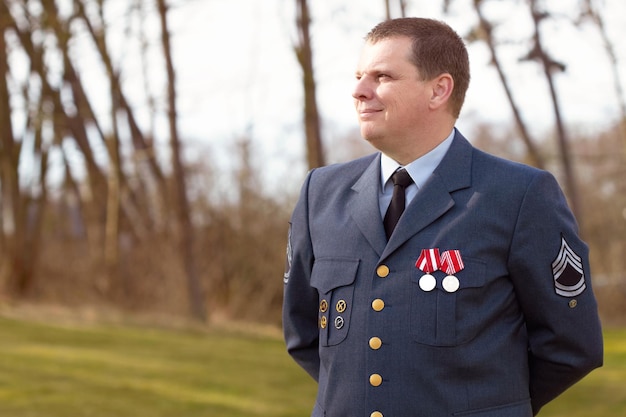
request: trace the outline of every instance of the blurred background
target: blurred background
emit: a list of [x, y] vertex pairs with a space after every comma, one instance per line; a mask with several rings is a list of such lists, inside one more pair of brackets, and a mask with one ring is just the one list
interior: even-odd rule
[[0, 13], [0, 305], [52, 305], [77, 310], [96, 309], [189, 318], [202, 322], [233, 319], [279, 326], [288, 220], [307, 169], [357, 157], [373, 151], [359, 136], [351, 95], [355, 67], [365, 33], [382, 19], [404, 16], [434, 17], [448, 22], [468, 43], [473, 78], [458, 127], [474, 145], [489, 152], [549, 170], [558, 177], [591, 250], [593, 279], [604, 323], [624, 324], [626, 308], [626, 53], [626, 3], [620, 0], [367, 0], [55, 0], [1, 0]]

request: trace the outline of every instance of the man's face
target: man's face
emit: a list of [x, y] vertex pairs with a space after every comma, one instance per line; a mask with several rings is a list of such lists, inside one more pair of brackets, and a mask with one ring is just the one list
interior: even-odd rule
[[422, 125], [425, 113], [429, 111], [429, 102], [431, 95], [428, 81], [422, 81], [418, 69], [410, 62], [411, 40], [406, 37], [394, 37], [381, 40], [374, 44], [368, 42], [364, 47], [356, 71], [356, 83], [353, 93], [354, 101], [361, 129], [361, 135], [379, 150], [388, 154], [392, 154], [411, 145], [411, 139], [418, 135]]

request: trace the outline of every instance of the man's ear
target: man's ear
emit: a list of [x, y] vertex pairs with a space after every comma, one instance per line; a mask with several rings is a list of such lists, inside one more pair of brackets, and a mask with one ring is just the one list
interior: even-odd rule
[[443, 73], [435, 78], [431, 81], [432, 91], [430, 102], [430, 108], [434, 110], [441, 107], [446, 105], [452, 93], [454, 86], [454, 81], [451, 75], [447, 73]]

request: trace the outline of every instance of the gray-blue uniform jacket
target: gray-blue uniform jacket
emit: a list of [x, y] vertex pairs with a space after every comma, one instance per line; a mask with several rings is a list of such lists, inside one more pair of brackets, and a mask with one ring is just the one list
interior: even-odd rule
[[[283, 324], [288, 353], [319, 383], [312, 417], [428, 417], [451, 416], [495, 417], [528, 417], [602, 363], [602, 335], [590, 278], [587, 247], [577, 235], [577, 224], [554, 177], [547, 172], [492, 156], [473, 148], [458, 131], [447, 154], [407, 208], [388, 242], [385, 236], [378, 203], [380, 180], [380, 153], [353, 161], [312, 170], [306, 179], [291, 219], [284, 293]], [[418, 282], [425, 273], [415, 265], [423, 250], [458, 251], [464, 267], [452, 273], [458, 281], [458, 290], [442, 284], [449, 271], [432, 271], [437, 287], [427, 292]]]

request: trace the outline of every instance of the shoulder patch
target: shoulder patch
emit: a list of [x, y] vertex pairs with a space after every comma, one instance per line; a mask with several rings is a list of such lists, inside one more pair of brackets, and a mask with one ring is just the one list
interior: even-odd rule
[[284, 274], [283, 279], [284, 284], [287, 284], [289, 280], [290, 273], [292, 262], [292, 258], [293, 254], [292, 251], [291, 234], [292, 236], [291, 224], [289, 224], [288, 233], [286, 253], [286, 262]]
[[581, 257], [574, 252], [570, 247], [563, 236], [561, 236], [561, 245], [558, 253], [555, 259], [552, 263], [552, 268], [555, 290], [558, 295], [566, 297], [574, 297], [582, 293], [586, 288], [583, 263]]

